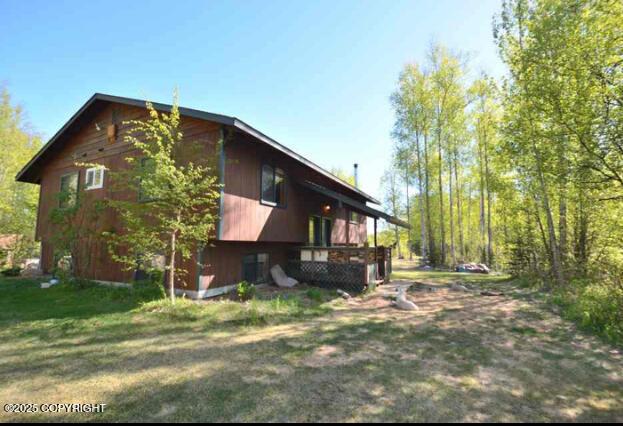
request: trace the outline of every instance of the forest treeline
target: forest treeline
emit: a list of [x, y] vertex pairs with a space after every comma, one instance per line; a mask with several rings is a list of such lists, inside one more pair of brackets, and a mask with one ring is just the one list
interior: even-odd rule
[[38, 254], [34, 238], [39, 191], [37, 186], [14, 181], [19, 170], [34, 156], [41, 146], [41, 138], [27, 123], [22, 108], [13, 104], [8, 90], [0, 86], [0, 146], [2, 154], [0, 156], [0, 269], [7, 267], [13, 267], [18, 262], [27, 257], [34, 256]]
[[[544, 287], [562, 290], [568, 298], [590, 302], [599, 308], [579, 307], [578, 315], [589, 323], [596, 321], [594, 311], [607, 311], [607, 322], [621, 334], [623, 319], [623, 92], [623, 2], [615, 0], [507, 0], [494, 20], [493, 35], [507, 72], [499, 81], [483, 73], [473, 76], [466, 57], [441, 45], [432, 45], [422, 62], [405, 65], [391, 99], [396, 118], [393, 131], [394, 155], [383, 179], [386, 206], [397, 216], [408, 217], [413, 229], [402, 236], [408, 248], [432, 265], [452, 267], [463, 261], [482, 262], [518, 276], [529, 276]], [[399, 242], [400, 230], [394, 228], [385, 235]]]

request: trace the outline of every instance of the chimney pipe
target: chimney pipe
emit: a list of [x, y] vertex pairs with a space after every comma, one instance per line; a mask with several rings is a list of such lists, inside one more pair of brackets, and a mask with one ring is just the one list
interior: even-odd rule
[[358, 188], [358, 164], [356, 163], [354, 163], [354, 186]]

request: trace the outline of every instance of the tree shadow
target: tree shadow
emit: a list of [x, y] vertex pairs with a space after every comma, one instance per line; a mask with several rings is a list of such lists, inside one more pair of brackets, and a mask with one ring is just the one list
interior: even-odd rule
[[300, 422], [397, 421], [623, 421], [623, 358], [610, 352], [612, 348], [578, 332], [567, 322], [524, 301], [511, 298], [485, 298], [475, 295], [442, 291], [419, 299], [420, 312], [408, 313], [364, 303], [319, 317], [289, 318], [264, 326], [245, 326], [208, 322], [156, 323], [135, 317], [129, 326], [114, 324], [73, 332], [62, 341], [28, 341], [16, 347], [1, 346], [0, 375], [5, 391], [0, 391], [0, 400], [19, 396], [20, 389], [33, 399], [52, 400], [57, 387], [65, 390], [63, 397], [108, 404], [104, 414], [38, 414], [27, 419], [65, 421], [295, 421]]

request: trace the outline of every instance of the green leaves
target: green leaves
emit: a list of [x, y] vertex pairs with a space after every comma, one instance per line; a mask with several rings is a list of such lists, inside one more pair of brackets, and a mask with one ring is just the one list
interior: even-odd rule
[[[213, 236], [217, 216], [220, 187], [217, 171], [211, 166], [216, 163], [212, 157], [215, 153], [207, 141], [185, 138], [182, 131], [182, 121], [175, 96], [171, 112], [167, 114], [156, 111], [151, 103], [145, 104], [149, 112], [147, 119], [130, 121], [131, 129], [124, 139], [136, 149], [137, 154], [126, 159], [127, 168], [120, 170], [111, 170], [112, 192], [107, 201], [108, 206], [118, 213], [122, 223], [122, 232], [106, 234], [114, 259], [132, 269], [136, 267], [137, 258], [149, 259], [162, 254], [168, 259], [178, 255], [183, 259], [188, 259]], [[171, 272], [179, 275], [185, 272], [183, 267], [177, 265]], [[166, 269], [171, 269], [169, 261]]]
[[527, 241], [525, 232], [516, 236], [515, 252], [533, 253], [533, 268], [541, 273], [544, 265], [554, 265], [558, 255], [566, 277], [596, 274], [606, 281], [623, 248], [620, 242], [623, 236], [614, 216], [621, 214], [623, 197], [623, 152], [621, 144], [623, 132], [623, 3], [615, 0], [542, 0], [536, 1], [510, 0], [505, 2], [495, 26], [495, 35], [502, 57], [508, 66], [509, 76], [504, 92], [505, 113], [503, 119], [504, 146], [511, 166], [516, 170], [515, 180], [519, 198], [524, 200], [526, 206], [517, 216], [520, 223], [535, 227], [542, 236]]
[[0, 159], [0, 234], [15, 234], [23, 236], [15, 241], [16, 245], [11, 249], [21, 251], [15, 254], [16, 260], [20, 260], [24, 256], [30, 255], [34, 245], [34, 236], [38, 198], [39, 192], [37, 186], [15, 181], [15, 177], [21, 169], [35, 154], [39, 150], [41, 143], [40, 137], [31, 131], [23, 120], [21, 108], [12, 104], [8, 90], [0, 88], [0, 148], [2, 152]]

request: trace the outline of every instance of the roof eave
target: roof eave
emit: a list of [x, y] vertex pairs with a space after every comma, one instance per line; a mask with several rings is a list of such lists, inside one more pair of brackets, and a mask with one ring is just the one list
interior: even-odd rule
[[378, 200], [354, 186], [342, 180], [311, 161], [293, 151], [256, 129], [235, 117], [235, 127], [256, 138], [302, 163], [313, 169], [317, 172], [347, 188], [375, 204], [382, 204]]
[[368, 216], [376, 219], [380, 218], [383, 219], [389, 223], [409, 229], [411, 229], [410, 224], [386, 213], [366, 205], [345, 195], [332, 190], [310, 181], [297, 182], [304, 187], [328, 197], [332, 198], [340, 202], [348, 205]]
[[[183, 107], [178, 107], [181, 115], [214, 122], [236, 128], [254, 137], [312, 169], [371, 202], [378, 205], [382, 204], [378, 200], [354, 186], [346, 182], [309, 160], [293, 151], [256, 129], [237, 118]], [[99, 100], [140, 107], [145, 107], [146, 101], [142, 100], [99, 93], [95, 93], [65, 124], [39, 151], [20, 171], [16, 176], [16, 181], [31, 183], [38, 183], [34, 176], [28, 176], [28, 171], [37, 161], [72, 124], [95, 102]], [[170, 112], [172, 105], [150, 102], [157, 111]]]

